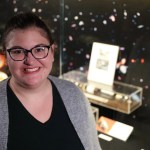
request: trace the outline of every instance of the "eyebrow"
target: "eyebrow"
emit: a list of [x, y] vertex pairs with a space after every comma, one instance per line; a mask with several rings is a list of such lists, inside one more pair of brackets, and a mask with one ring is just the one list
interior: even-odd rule
[[[12, 47], [7, 49], [7, 50], [20, 48], [21, 49], [27, 49], [20, 46], [14, 46]], [[51, 44], [38, 44], [33, 47], [29, 49], [31, 49], [39, 46], [49, 46]]]

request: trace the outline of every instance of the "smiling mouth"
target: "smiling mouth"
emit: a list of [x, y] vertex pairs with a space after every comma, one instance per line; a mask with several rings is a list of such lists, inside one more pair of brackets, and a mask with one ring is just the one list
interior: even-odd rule
[[25, 72], [30, 72], [28, 73], [35, 72], [38, 70], [39, 70], [39, 68], [28, 68], [23, 70], [25, 70]]

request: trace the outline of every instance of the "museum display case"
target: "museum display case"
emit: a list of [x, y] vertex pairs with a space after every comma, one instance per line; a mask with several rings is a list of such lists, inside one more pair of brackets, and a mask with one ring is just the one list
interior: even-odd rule
[[74, 83], [80, 88], [91, 103], [105, 107], [111, 109], [127, 114], [129, 114], [133, 112], [135, 110], [139, 108], [142, 104], [142, 88], [137, 86], [116, 81], [115, 80], [113, 86], [107, 86], [99, 84], [88, 82], [86, 78], [86, 74], [82, 72], [74, 70], [64, 74], [61, 76], [59, 77], [67, 80], [68, 80]]
[[99, 109], [97, 107], [91, 106], [95, 119], [96, 123], [98, 121], [99, 117]]

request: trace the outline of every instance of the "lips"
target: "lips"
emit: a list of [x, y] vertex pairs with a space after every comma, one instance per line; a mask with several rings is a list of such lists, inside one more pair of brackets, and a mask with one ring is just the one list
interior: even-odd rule
[[35, 67], [37, 68], [27, 68], [23, 70], [28, 73], [30, 73], [35, 72], [40, 69], [38, 68], [40, 67]]

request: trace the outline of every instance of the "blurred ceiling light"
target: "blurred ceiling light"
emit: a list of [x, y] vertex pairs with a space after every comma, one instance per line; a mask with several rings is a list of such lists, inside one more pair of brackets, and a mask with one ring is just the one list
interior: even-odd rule
[[4, 79], [8, 78], [7, 74], [3, 72], [0, 71], [0, 81], [4, 80]]
[[0, 54], [0, 68], [1, 68], [5, 65], [6, 61], [5, 56]]

